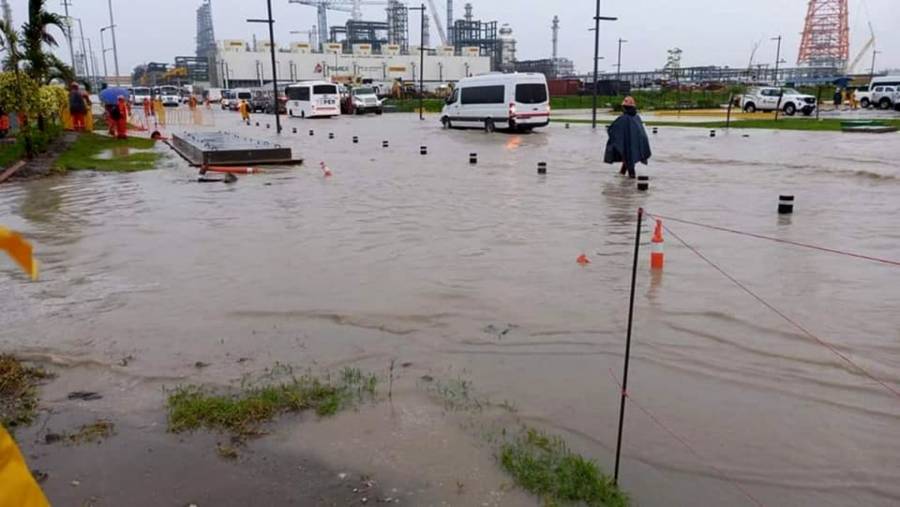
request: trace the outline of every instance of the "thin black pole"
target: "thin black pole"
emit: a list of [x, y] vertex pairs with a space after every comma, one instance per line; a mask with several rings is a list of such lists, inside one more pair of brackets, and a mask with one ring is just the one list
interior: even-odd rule
[[593, 80], [592, 116], [592, 128], [596, 130], [597, 124], [597, 108], [598, 96], [597, 83], [598, 79], [599, 39], [600, 13], [601, 3], [600, 5], [600, 0], [596, 0], [596, 4], [595, 25], [594, 30], [595, 38], [594, 57]]
[[424, 61], [425, 49], [424, 45], [425, 27], [425, 4], [420, 4], [421, 14], [420, 27], [421, 31], [420, 36], [420, 66], [419, 77], [420, 83], [419, 104], [420, 120], [424, 120]]
[[280, 119], [278, 85], [276, 55], [274, 33], [274, 21], [272, 15], [272, 5], [271, 0], [267, 0], [268, 14], [268, 22], [270, 41], [270, 48], [272, 68], [273, 84], [273, 90], [274, 92], [273, 101], [275, 115], [276, 133], [279, 134], [282, 132], [282, 128]]
[[627, 332], [624, 368], [621, 397], [616, 453], [614, 477], [614, 484], [618, 485], [622, 440], [623, 435], [625, 404], [626, 404], [628, 375], [630, 359], [630, 352], [632, 335], [637, 273], [639, 260], [640, 241], [641, 237], [643, 216], [644, 212], [643, 208], [639, 208], [638, 211], [636, 236], [635, 240], [634, 257], [631, 286]]

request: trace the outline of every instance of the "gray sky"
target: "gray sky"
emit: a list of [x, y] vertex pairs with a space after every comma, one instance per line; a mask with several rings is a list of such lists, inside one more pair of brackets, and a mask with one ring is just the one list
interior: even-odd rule
[[[783, 55], [791, 66], [796, 60], [808, 0], [602, 0], [602, 15], [618, 16], [620, 21], [601, 25], [601, 69], [612, 72], [616, 57], [616, 42], [619, 37], [629, 40], [623, 51], [623, 70], [646, 70], [664, 65], [667, 48], [678, 47], [683, 50], [683, 65], [724, 65], [746, 67], [754, 44], [761, 41], [755, 63], [774, 63], [777, 44], [769, 39], [780, 34], [784, 36]], [[590, 71], [593, 48], [591, 28], [595, 2], [591, 0], [472, 0], [476, 18], [511, 24], [519, 44], [519, 59], [550, 57], [551, 50], [551, 19], [556, 13], [561, 19], [560, 55], [573, 59], [579, 72]], [[195, 50], [195, 12], [200, 0], [113, 0], [121, 74], [129, 73], [135, 65], [149, 61], [172, 62], [177, 55], [193, 55]], [[855, 56], [870, 37], [867, 23], [872, 22], [877, 38], [877, 46], [884, 52], [878, 56], [877, 68], [900, 68], [900, 13], [897, 0], [850, 0], [851, 58]], [[231, 38], [249, 40], [255, 32], [259, 38], [267, 37], [265, 25], [247, 25], [246, 18], [266, 17], [265, 0], [212, 0], [217, 39]], [[306, 30], [316, 23], [315, 7], [290, 4], [285, 0], [272, 0], [276, 27], [276, 38], [282, 43], [303, 37], [289, 34], [291, 30]], [[82, 19], [86, 37], [92, 39], [94, 49], [100, 62], [99, 28], [109, 24], [107, 0], [71, 0], [70, 15]], [[15, 23], [20, 26], [27, 13], [27, 0], [10, 0]], [[366, 7], [366, 19], [384, 19], [383, 7]], [[343, 23], [348, 16], [331, 11], [329, 24]], [[858, 73], [869, 71], [871, 56], [869, 52], [857, 69]], [[48, 0], [48, 8], [62, 13], [61, 0]], [[417, 44], [418, 25], [411, 22], [411, 43]], [[69, 61], [67, 44], [62, 40], [59, 54]], [[445, 0], [436, 0], [442, 19], [445, 15]], [[457, 17], [461, 17], [464, 0], [457, 0]], [[113, 70], [111, 51], [108, 56], [110, 74]], [[439, 40], [436, 31], [432, 28], [432, 42]], [[106, 44], [111, 44], [107, 31]]]

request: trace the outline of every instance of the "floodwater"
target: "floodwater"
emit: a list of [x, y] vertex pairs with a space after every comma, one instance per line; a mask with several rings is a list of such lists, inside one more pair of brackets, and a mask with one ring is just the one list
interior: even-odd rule
[[[712, 140], [703, 129], [662, 128], [652, 139], [651, 192], [640, 193], [601, 162], [605, 133], [556, 125], [532, 135], [485, 134], [478, 131], [447, 131], [405, 115], [313, 121], [289, 120], [285, 140], [307, 164], [243, 178], [235, 185], [193, 183], [196, 174], [174, 155], [156, 171], [125, 175], [84, 173], [0, 187], [0, 222], [32, 238], [43, 269], [40, 282], [27, 284], [8, 262], [0, 263], [0, 349], [65, 358], [71, 364], [113, 365], [132, 355], [121, 411], [163, 399], [153, 378], [224, 384], [277, 363], [333, 368], [351, 363], [383, 373], [392, 359], [413, 363], [407, 375], [467, 379], [485, 396], [514, 403], [523, 421], [564, 435], [576, 449], [612, 470], [621, 375], [637, 208], [659, 214], [896, 260], [900, 257], [898, 135], [877, 136], [756, 131], [721, 132]], [[636, 309], [621, 483], [639, 505], [897, 505], [900, 501], [900, 399], [759, 303], [670, 236], [666, 237], [666, 269], [654, 274], [649, 269], [649, 224], [638, 271]], [[896, 391], [900, 388], [900, 268], [669, 222], [665, 225], [735, 278]], [[412, 440], [372, 462], [423, 470], [466, 466], [466, 455], [439, 458]], [[221, 114], [217, 126], [262, 139], [275, 138], [267, 129], [240, 126], [236, 116]], [[796, 194], [797, 211], [788, 219], [775, 214], [779, 193]], [[414, 388], [394, 395], [428, 403]], [[328, 449], [337, 449], [346, 435], [336, 431]], [[335, 174], [323, 179], [318, 162], [325, 161]], [[550, 165], [547, 177], [535, 174], [540, 160]], [[593, 262], [584, 268], [574, 261], [584, 252]], [[193, 366], [198, 360], [213, 364], [201, 373]], [[470, 152], [478, 152], [478, 165], [468, 165]]]

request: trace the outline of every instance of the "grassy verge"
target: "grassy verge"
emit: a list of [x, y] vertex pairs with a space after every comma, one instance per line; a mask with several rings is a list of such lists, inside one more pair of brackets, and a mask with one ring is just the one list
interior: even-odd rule
[[0, 355], [0, 424], [11, 430], [17, 427], [29, 425], [34, 421], [38, 405], [38, 385], [40, 381], [49, 377], [48, 373], [41, 369], [27, 366], [13, 356], [7, 355]]
[[[392, 99], [387, 99], [384, 104], [387, 107], [391, 107], [397, 112], [417, 112], [419, 107], [419, 99], [404, 99], [400, 100]], [[445, 103], [443, 99], [424, 99], [423, 103], [426, 112], [435, 113], [440, 113], [442, 110]]]
[[[629, 94], [634, 97], [641, 109], [650, 110], [673, 108], [690, 109], [696, 109], [717, 108], [727, 103], [730, 97], [730, 93], [726, 91], [718, 91], [714, 92], [708, 91], [677, 92], [673, 90], [657, 91], [636, 91]], [[578, 109], [587, 109], [592, 107], [593, 101], [593, 95], [551, 97], [551, 107], [555, 110]], [[597, 102], [600, 107], [609, 107], [618, 108], [622, 101], [623, 96], [598, 96]]]
[[[16, 162], [25, 158], [26, 152], [24, 135], [21, 133], [17, 133], [13, 141], [0, 145], [0, 168], [6, 168], [12, 165]], [[48, 124], [42, 133], [36, 126], [31, 127], [31, 137], [34, 154], [40, 154], [46, 152], [52, 142], [59, 138], [62, 133], [62, 128], [54, 124]]]
[[246, 387], [237, 393], [218, 394], [197, 386], [178, 387], [168, 396], [168, 430], [175, 433], [203, 428], [227, 432], [237, 437], [246, 437], [258, 434], [262, 425], [280, 414], [313, 410], [321, 417], [334, 415], [339, 411], [367, 398], [374, 398], [376, 394], [377, 379], [371, 375], [365, 375], [359, 369], [345, 368], [336, 379], [320, 378], [308, 374], [300, 377], [292, 377], [288, 381], [253, 387]]
[[502, 466], [515, 480], [521, 487], [543, 499], [545, 505], [557, 505], [573, 503], [595, 506], [622, 507], [628, 505], [628, 498], [613, 483], [610, 477], [602, 473], [596, 463], [588, 460], [570, 451], [563, 440], [531, 428], [525, 428], [518, 436], [503, 444], [500, 450], [500, 461]]
[[126, 140], [120, 140], [91, 133], [84, 133], [79, 138], [68, 150], [61, 154], [56, 163], [57, 167], [63, 170], [90, 170], [120, 172], [130, 172], [153, 169], [160, 154], [150, 151], [132, 153], [132, 150], [152, 150], [156, 142], [149, 139], [130, 137]]
[[[747, 120], [735, 120], [731, 122], [730, 127], [736, 129], [758, 129], [838, 132], [842, 130], [842, 119], [825, 119], [817, 120], [810, 118], [784, 118], [777, 121], [773, 119]], [[653, 121], [645, 121], [646, 125], [651, 126], [683, 127], [688, 128], [721, 129], [726, 128], [727, 123], [723, 121], [699, 122]], [[572, 119], [553, 119], [552, 122], [579, 124], [590, 124], [592, 120]], [[900, 128], [900, 120], [878, 120], [881, 124]], [[597, 122], [604, 125], [610, 122]]]

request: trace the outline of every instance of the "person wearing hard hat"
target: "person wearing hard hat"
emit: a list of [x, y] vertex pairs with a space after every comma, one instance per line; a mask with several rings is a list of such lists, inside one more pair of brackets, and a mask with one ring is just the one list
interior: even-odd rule
[[239, 105], [239, 111], [241, 116], [241, 120], [249, 125], [250, 119], [250, 107], [246, 99], [242, 99]]
[[622, 162], [620, 174], [624, 175], [627, 173], [630, 178], [636, 178], [635, 167], [638, 162], [647, 164], [652, 155], [648, 137], [641, 119], [637, 112], [636, 102], [632, 96], [626, 96], [622, 103], [622, 115], [613, 122], [608, 128], [609, 139], [605, 150], [604, 162], [610, 164]]

